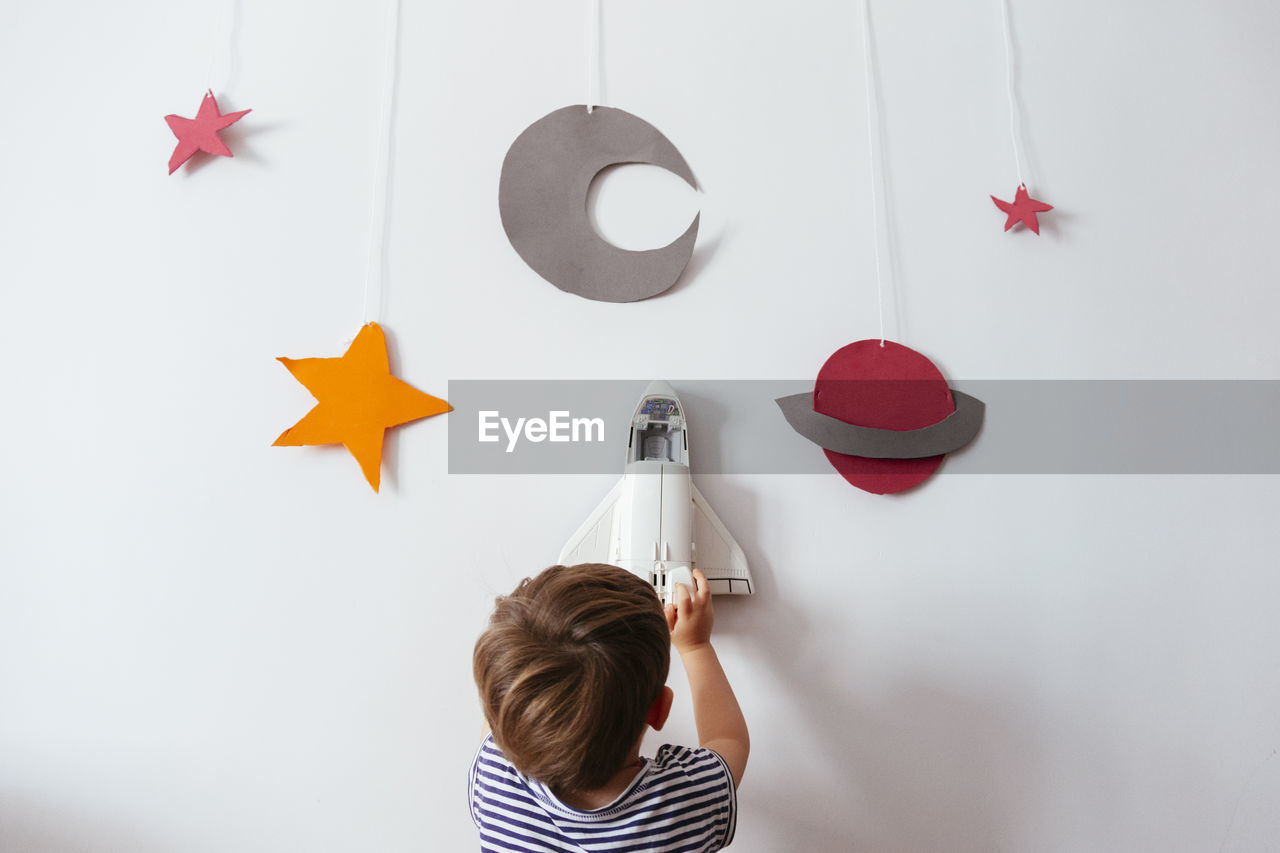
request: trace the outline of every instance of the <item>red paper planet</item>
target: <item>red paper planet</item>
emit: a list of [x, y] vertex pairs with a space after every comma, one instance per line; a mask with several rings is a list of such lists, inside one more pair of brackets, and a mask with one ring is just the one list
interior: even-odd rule
[[[833, 353], [820, 369], [813, 392], [813, 411], [859, 426], [896, 430], [914, 430], [932, 425], [946, 418], [956, 410], [948, 383], [933, 363], [920, 353], [897, 343], [874, 339], [852, 342]], [[918, 485], [937, 471], [945, 455], [904, 459], [854, 456], [823, 449], [829, 461], [850, 484], [874, 494], [898, 493]]]

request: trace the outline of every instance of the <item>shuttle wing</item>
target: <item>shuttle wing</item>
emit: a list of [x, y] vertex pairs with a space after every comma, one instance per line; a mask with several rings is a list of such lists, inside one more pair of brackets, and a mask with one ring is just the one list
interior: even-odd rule
[[559, 557], [559, 563], [563, 565], [575, 565], [581, 563], [613, 563], [618, 557], [614, 554], [615, 544], [611, 539], [614, 516], [624, 482], [620, 480], [573, 535], [563, 549]]
[[743, 550], [733, 538], [696, 486], [691, 484], [693, 509], [694, 565], [706, 575], [713, 594], [750, 594], [754, 591], [748, 565]]

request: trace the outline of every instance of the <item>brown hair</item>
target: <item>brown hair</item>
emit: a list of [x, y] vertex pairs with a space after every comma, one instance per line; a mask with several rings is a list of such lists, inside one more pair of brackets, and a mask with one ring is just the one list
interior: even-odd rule
[[645, 728], [649, 710], [666, 682], [670, 658], [670, 635], [661, 605], [651, 584], [618, 567], [602, 564], [582, 564], [569, 567], [557, 565], [521, 582], [509, 596], [499, 596], [487, 630], [478, 638], [473, 655], [473, 670], [484, 713], [498, 747], [521, 772], [548, 785], [558, 796], [602, 788], [622, 767]]

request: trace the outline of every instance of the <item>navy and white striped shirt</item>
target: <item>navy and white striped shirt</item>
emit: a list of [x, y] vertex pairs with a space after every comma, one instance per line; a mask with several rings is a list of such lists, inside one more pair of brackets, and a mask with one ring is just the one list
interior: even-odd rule
[[663, 851], [667, 853], [697, 853], [720, 850], [732, 841], [736, 824], [736, 796], [730, 771], [721, 757], [710, 749], [663, 745], [653, 759], [644, 759], [644, 766], [626, 790], [611, 805], [586, 812], [561, 803], [546, 786], [519, 773], [488, 736], [479, 749], [470, 772], [470, 805], [472, 817], [480, 831], [481, 851], [516, 851], [523, 853], [613, 851]]

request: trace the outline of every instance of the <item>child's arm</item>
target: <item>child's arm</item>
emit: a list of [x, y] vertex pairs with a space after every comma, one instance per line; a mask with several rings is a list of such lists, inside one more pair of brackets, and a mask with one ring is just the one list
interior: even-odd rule
[[710, 640], [714, 616], [709, 586], [703, 573], [695, 568], [693, 575], [695, 589], [691, 592], [683, 583], [676, 586], [674, 608], [670, 603], [664, 608], [673, 643], [680, 656], [689, 680], [695, 720], [700, 746], [714, 750], [723, 758], [731, 773], [736, 787], [740, 781], [746, 766], [750, 745], [748, 731], [744, 717]]

